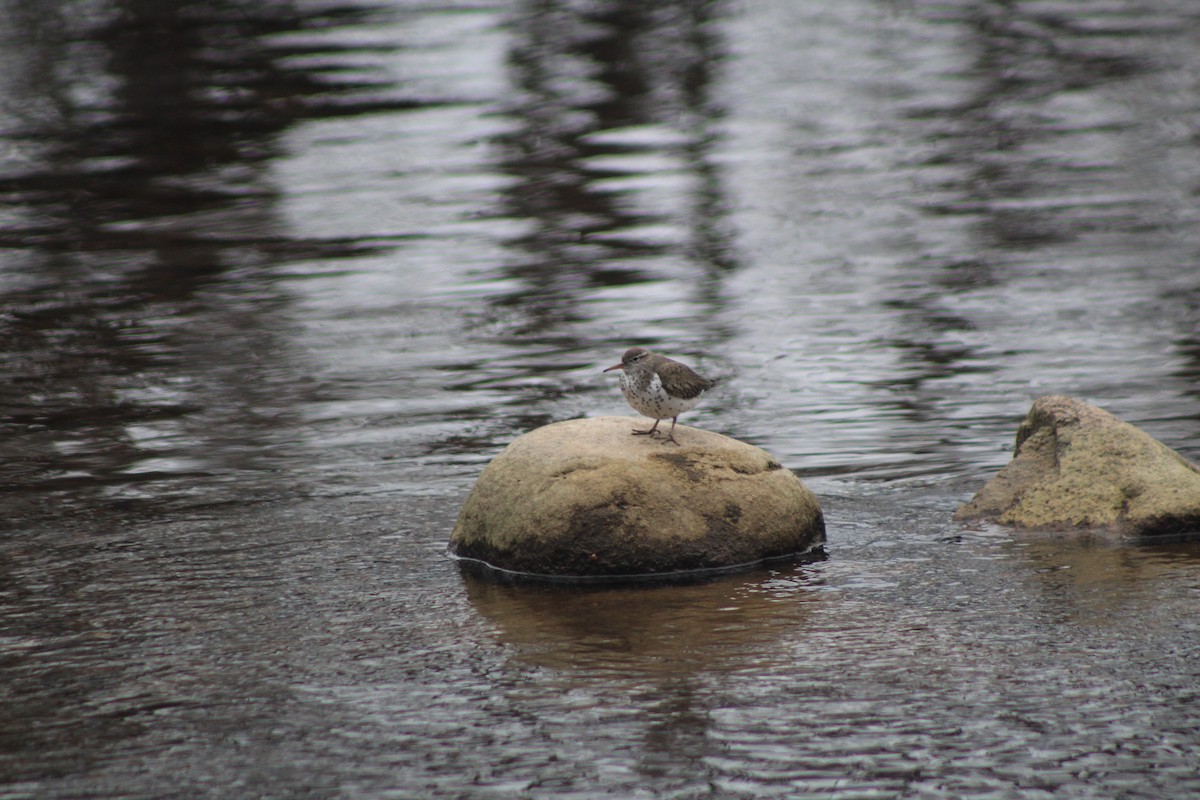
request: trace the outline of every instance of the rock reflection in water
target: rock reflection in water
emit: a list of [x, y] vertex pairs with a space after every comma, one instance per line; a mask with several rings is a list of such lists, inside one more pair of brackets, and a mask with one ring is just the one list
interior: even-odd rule
[[1129, 618], [1179, 613], [1185, 614], [1195, 601], [1194, 597], [1164, 594], [1160, 589], [1196, 572], [1200, 567], [1200, 549], [1195, 542], [1145, 543], [1135, 546], [1122, 546], [1105, 539], [1090, 541], [1050, 534], [1013, 533], [1015, 553], [1032, 565], [1035, 578], [1030, 584], [1033, 598], [1039, 600], [1055, 618], [1091, 627], [1103, 628], [1115, 625], [1126, 625]]
[[803, 628], [819, 595], [807, 588], [805, 567], [799, 566], [775, 573], [761, 571], [690, 585], [590, 588], [545, 587], [504, 584], [472, 577], [465, 578], [469, 598], [479, 613], [496, 624], [499, 641], [517, 648], [517, 658], [526, 663], [575, 671], [573, 680], [602, 675], [635, 681], [679, 679], [708, 673], [751, 669], [788, 659], [780, 641]]

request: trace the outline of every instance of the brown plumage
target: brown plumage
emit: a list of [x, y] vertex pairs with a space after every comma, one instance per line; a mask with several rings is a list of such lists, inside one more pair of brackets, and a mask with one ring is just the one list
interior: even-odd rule
[[621, 362], [603, 371], [622, 370], [619, 385], [627, 401], [636, 411], [656, 421], [649, 430], [634, 429], [633, 435], [655, 435], [659, 420], [672, 418], [672, 426], [666, 440], [678, 444], [673, 435], [678, 415], [697, 405], [703, 393], [716, 385], [716, 381], [703, 378], [686, 365], [640, 347], [631, 347], [623, 354]]

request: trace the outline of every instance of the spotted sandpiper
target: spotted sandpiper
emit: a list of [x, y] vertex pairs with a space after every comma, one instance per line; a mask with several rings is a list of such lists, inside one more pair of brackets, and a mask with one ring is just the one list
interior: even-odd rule
[[672, 425], [666, 441], [678, 444], [673, 435], [678, 415], [695, 407], [705, 391], [716, 385], [717, 381], [703, 378], [686, 365], [641, 347], [632, 347], [625, 351], [620, 363], [608, 368], [603, 371], [622, 370], [619, 385], [627, 401], [636, 411], [655, 420], [654, 425], [648, 430], [634, 429], [632, 434], [656, 436], [658, 422], [666, 418], [672, 418]]

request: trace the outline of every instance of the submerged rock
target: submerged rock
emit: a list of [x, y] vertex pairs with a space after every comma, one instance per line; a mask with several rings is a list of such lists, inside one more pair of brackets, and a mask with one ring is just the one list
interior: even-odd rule
[[1064, 396], [1049, 396], [1038, 399], [1017, 431], [1015, 458], [954, 514], [957, 521], [986, 520], [1027, 529], [1101, 529], [1124, 535], [1160, 535], [1200, 533], [1200, 468], [1141, 430], [1092, 405]]
[[502, 570], [548, 577], [615, 578], [734, 567], [811, 551], [825, 541], [823, 516], [816, 498], [795, 475], [762, 449], [715, 433], [680, 425], [675, 431], [680, 446], [630, 433], [633, 427], [645, 428], [646, 420], [629, 416], [560, 421], [517, 438], [484, 469], [463, 507], [449, 543], [453, 554]]

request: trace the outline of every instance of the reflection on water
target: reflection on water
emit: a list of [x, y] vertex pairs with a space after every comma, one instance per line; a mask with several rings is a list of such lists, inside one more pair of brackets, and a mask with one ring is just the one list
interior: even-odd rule
[[[0, 237], [6, 248], [4, 335], [7, 357], [1, 400], [17, 452], [5, 462], [19, 488], [55, 492], [65, 503], [143, 500], [174, 492], [193, 493], [196, 481], [271, 470], [278, 460], [269, 432], [276, 418], [294, 413], [274, 400], [273, 382], [292, 383], [296, 376], [280, 374], [288, 344], [272, 273], [283, 261], [360, 257], [377, 249], [371, 243], [285, 237], [275, 206], [279, 195], [267, 171], [281, 131], [306, 115], [333, 116], [396, 108], [394, 101], [340, 102], [330, 94], [320, 69], [289, 69], [285, 62], [315, 48], [263, 49], [260, 38], [279, 31], [317, 30], [333, 22], [323, 15], [305, 19], [279, 7], [233, 16], [200, 4], [142, 4], [79, 20], [27, 4], [9, 13], [8, 40], [23, 53], [9, 79], [9, 141], [15, 149], [0, 179], [0, 189], [12, 209]], [[343, 87], [342, 98], [384, 84], [354, 80]], [[335, 16], [352, 20], [366, 12], [348, 7]]]
[[[954, 527], [949, 515], [1009, 454], [1014, 427], [1035, 395], [1063, 391], [1103, 405], [1195, 459], [1200, 455], [1200, 313], [1197, 120], [1200, 21], [1189, 3], [799, 3], [681, 0], [659, 3], [292, 2], [83, 0], [0, 4], [0, 707], [0, 797], [157, 796], [647, 797], [1078, 796], [1179, 797], [1197, 795], [1200, 555], [1194, 542], [1136, 547]], [[626, 409], [603, 368], [633, 342], [665, 350], [727, 380], [689, 421], [767, 447], [818, 491], [829, 526], [829, 560], [691, 585], [578, 590], [488, 584], [461, 577], [443, 550], [458, 506], [482, 464], [517, 434], [547, 422]]]
[[1188, 582], [1196, 567], [1197, 549], [1193, 543], [1172, 543], [1131, 549], [1101, 542], [1088, 546], [1072, 546], [1063, 542], [1038, 537], [1021, 544], [1022, 557], [1028, 560], [1037, 576], [1035, 597], [1040, 597], [1067, 621], [1100, 628], [1122, 624], [1119, 620], [1166, 613], [1174, 606], [1180, 611], [1195, 602], [1194, 592], [1185, 592], [1183, 597], [1165, 598], [1155, 595], [1150, 588], [1165, 583]]
[[[815, 12], [811, 25], [792, 25], [784, 7], [734, 20], [748, 49], [727, 73], [740, 90], [727, 111], [738, 157], [728, 172], [743, 249], [763, 254], [733, 278], [740, 331], [727, 355], [738, 365], [742, 405], [729, 425], [756, 439], [777, 415], [800, 421], [793, 436], [773, 428], [769, 441], [790, 465], [895, 475], [945, 475], [966, 462], [998, 465], [1007, 457], [996, 448], [1034, 396], [1054, 392], [1082, 395], [1142, 424], [1179, 447], [1195, 449], [1194, 427], [1162, 421], [1166, 417], [1193, 415], [1195, 386], [1179, 379], [1181, 341], [1195, 338], [1195, 149], [1184, 128], [1156, 122], [1174, 116], [1180, 76], [1194, 73], [1194, 56], [1166, 31], [1178, 12], [1166, 9], [1149, 29], [1143, 12], [1110, 10], [1082, 18], [1050, 4], [945, 9], [925, 15], [873, 13], [852, 4]], [[1164, 71], [1146, 48], [1150, 41], [1180, 69]], [[784, 50], [795, 54], [783, 67], [771, 55]], [[1161, 168], [1167, 160], [1183, 162], [1170, 176]]]
[[564, 10], [546, 13], [526, 8], [515, 23], [518, 34], [508, 56], [517, 97], [504, 112], [514, 120], [514, 131], [501, 137], [503, 166], [515, 179], [506, 192], [504, 214], [533, 222], [531, 232], [510, 242], [518, 260], [506, 272], [521, 282], [506, 301], [538, 320], [544, 301], [572, 310], [528, 329], [532, 335], [571, 319], [584, 289], [642, 283], [650, 279], [657, 260], [685, 258], [709, 270], [728, 265], [729, 237], [715, 234], [722, 220], [721, 191], [712, 161], [715, 130], [720, 114], [709, 96], [710, 71], [723, 55], [712, 32], [713, 4], [671, 4], [660, 13], [639, 13], [633, 5], [614, 4], [593, 14]]
[[467, 580], [468, 597], [475, 608], [497, 626], [501, 642], [519, 647], [521, 658], [542, 667], [612, 673], [640, 678], [660, 673], [674, 679], [686, 674], [751, 669], [772, 662], [772, 645], [785, 632], [806, 624], [811, 599], [802, 567], [785, 572], [755, 572], [751, 578], [741, 576], [690, 586], [665, 586], [588, 590], [565, 590], [561, 587], [512, 586], [471, 578]]

